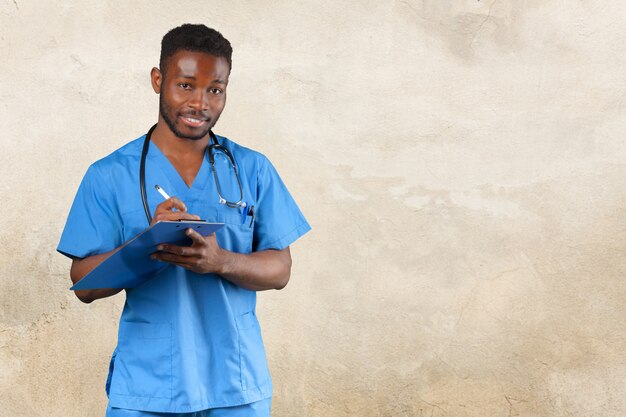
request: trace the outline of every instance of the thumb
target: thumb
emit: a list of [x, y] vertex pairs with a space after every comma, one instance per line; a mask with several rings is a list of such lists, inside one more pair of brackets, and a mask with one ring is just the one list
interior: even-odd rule
[[200, 234], [191, 228], [187, 228], [186, 235], [192, 239], [192, 245], [202, 245], [206, 244], [204, 237]]

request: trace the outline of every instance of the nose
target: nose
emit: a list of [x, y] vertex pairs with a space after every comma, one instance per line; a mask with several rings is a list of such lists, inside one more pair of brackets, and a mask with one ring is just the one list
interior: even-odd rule
[[191, 98], [188, 103], [189, 107], [193, 108], [195, 110], [200, 111], [204, 111], [208, 109], [209, 105], [209, 93], [201, 89], [197, 89], [193, 94]]

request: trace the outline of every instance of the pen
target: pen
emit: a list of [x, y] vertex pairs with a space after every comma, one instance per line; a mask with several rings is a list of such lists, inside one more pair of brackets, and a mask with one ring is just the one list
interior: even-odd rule
[[157, 184], [156, 186], [155, 184], [155, 188], [166, 200], [170, 198], [170, 196]]

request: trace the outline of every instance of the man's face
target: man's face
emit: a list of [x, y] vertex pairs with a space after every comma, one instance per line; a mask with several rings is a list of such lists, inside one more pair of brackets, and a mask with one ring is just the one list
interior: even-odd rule
[[226, 99], [226, 90], [229, 73], [229, 65], [225, 58], [218, 57], [201, 52], [196, 52], [181, 50], [167, 60], [165, 75], [154, 68], [152, 72], [152, 82], [155, 92], [159, 93], [160, 115], [172, 132], [179, 138], [197, 140], [204, 138], [215, 124], [224, 108]]

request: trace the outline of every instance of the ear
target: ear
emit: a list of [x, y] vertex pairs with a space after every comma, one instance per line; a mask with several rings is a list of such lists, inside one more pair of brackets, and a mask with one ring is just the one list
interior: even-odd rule
[[163, 77], [159, 69], [155, 67], [153, 67], [151, 71], [151, 82], [153, 89], [155, 93], [160, 94], [161, 90], [161, 85], [163, 78]]

